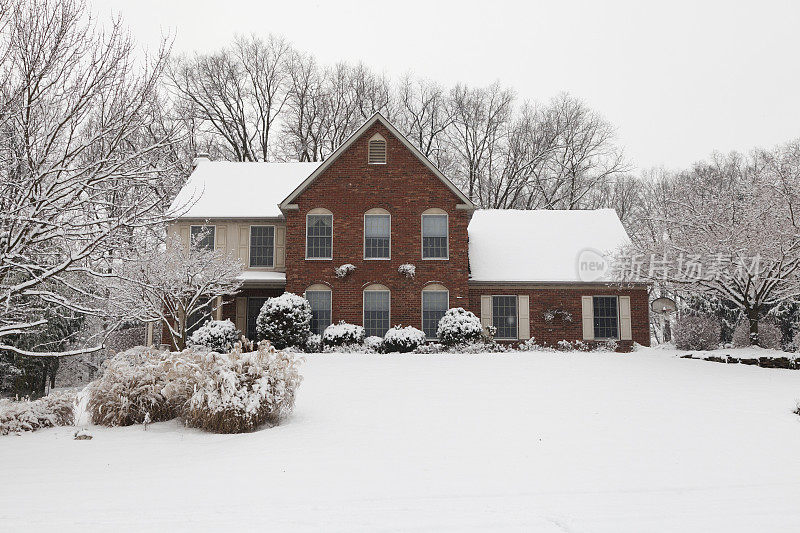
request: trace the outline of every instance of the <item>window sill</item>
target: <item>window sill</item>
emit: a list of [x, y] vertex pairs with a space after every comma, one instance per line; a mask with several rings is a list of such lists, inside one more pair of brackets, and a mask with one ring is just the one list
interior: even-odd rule
[[420, 259], [424, 261], [448, 261], [449, 259], [449, 257], [439, 258], [426, 258], [424, 257]]
[[332, 257], [326, 258], [312, 258], [306, 257], [305, 260], [308, 261], [332, 261]]
[[368, 258], [364, 257], [363, 260], [366, 261], [390, 261], [391, 259], [390, 257], [386, 258]]

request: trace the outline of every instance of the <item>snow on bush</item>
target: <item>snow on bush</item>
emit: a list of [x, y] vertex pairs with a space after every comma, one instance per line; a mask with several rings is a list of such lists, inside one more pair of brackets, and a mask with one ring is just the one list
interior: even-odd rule
[[357, 268], [352, 264], [347, 263], [339, 266], [334, 269], [337, 278], [343, 278], [345, 277]]
[[[758, 325], [758, 345], [763, 348], [781, 350], [782, 331], [778, 326], [769, 321], [760, 321]], [[732, 341], [735, 347], [747, 347], [751, 345], [750, 338], [749, 320], [744, 320], [738, 324], [734, 330]]]
[[280, 296], [268, 299], [263, 306], [256, 320], [256, 329], [259, 340], [266, 340], [279, 349], [289, 346], [304, 347], [310, 335], [311, 310], [309, 302], [303, 297], [290, 293], [285, 293]]
[[522, 352], [539, 351], [544, 351], [545, 349], [543, 346], [537, 343], [535, 338], [531, 336], [531, 338], [521, 343], [517, 346], [517, 350]]
[[5, 435], [27, 431], [34, 431], [41, 428], [72, 425], [75, 419], [74, 409], [76, 401], [76, 392], [52, 392], [48, 395], [36, 400], [17, 400], [4, 399], [0, 400], [0, 435]]
[[333, 346], [356, 345], [363, 345], [365, 336], [364, 329], [362, 326], [347, 323], [341, 320], [338, 324], [332, 324], [326, 327], [322, 336], [322, 343], [324, 347]]
[[366, 352], [371, 353], [377, 353], [381, 351], [383, 344], [384, 339], [380, 337], [376, 336], [368, 336], [364, 341], [364, 347]]
[[557, 318], [558, 318], [564, 322], [572, 322], [572, 314], [568, 311], [561, 309], [549, 309], [543, 313], [543, 317], [545, 321], [550, 322]]
[[145, 349], [135, 348], [118, 354], [103, 363], [103, 372], [100, 378], [88, 385], [88, 410], [94, 424], [108, 426], [125, 426], [142, 423], [148, 415], [153, 422], [168, 420], [177, 416], [179, 405], [168, 400], [162, 392], [167, 384], [167, 373], [163, 363], [170, 354]]
[[223, 321], [211, 320], [196, 330], [189, 339], [188, 345], [191, 347], [196, 346], [202, 346], [214, 351], [221, 353], [230, 352], [239, 340], [240, 334], [233, 323], [229, 319]]
[[478, 342], [482, 339], [483, 329], [480, 320], [471, 312], [459, 307], [460, 308], [449, 308], [438, 324], [437, 335], [440, 342], [446, 346], [452, 346], [457, 344], [472, 343]]
[[321, 335], [313, 334], [309, 336], [309, 337], [306, 343], [305, 351], [309, 353], [318, 353], [322, 352], [322, 339]]
[[386, 353], [395, 352], [405, 353], [413, 351], [425, 343], [426, 338], [424, 332], [411, 326], [402, 327], [398, 325], [388, 330], [383, 339], [382, 351]]
[[717, 348], [720, 342], [721, 326], [719, 320], [714, 317], [708, 316], [694, 316], [684, 315], [677, 320], [673, 330], [673, 338], [676, 348], [684, 350], [709, 350]]
[[302, 380], [298, 368], [299, 359], [293, 354], [277, 351], [267, 342], [260, 342], [257, 352], [245, 353], [236, 350], [228, 354], [209, 353], [200, 355], [199, 365], [202, 369], [203, 379], [195, 384], [194, 391], [186, 405], [184, 418], [187, 425], [218, 433], [239, 433], [252, 431], [265, 424], [275, 424], [290, 413], [294, 407], [296, 391]]
[[402, 275], [408, 278], [414, 278], [416, 271], [415, 265], [407, 263], [403, 263], [398, 268], [398, 272]]

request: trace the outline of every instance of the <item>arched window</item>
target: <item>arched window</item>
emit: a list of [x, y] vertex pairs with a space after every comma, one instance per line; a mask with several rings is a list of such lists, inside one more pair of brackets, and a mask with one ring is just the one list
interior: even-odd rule
[[390, 259], [391, 225], [391, 217], [387, 210], [376, 208], [366, 212], [364, 216], [364, 259]]
[[427, 338], [432, 339], [437, 337], [438, 324], [441, 319], [449, 308], [449, 292], [447, 288], [439, 284], [430, 284], [422, 289], [422, 328]]
[[368, 140], [368, 164], [386, 164], [387, 158], [387, 144], [385, 139], [379, 134], [375, 134]]
[[447, 213], [440, 209], [429, 209], [424, 211], [421, 217], [422, 237], [422, 259], [446, 260], [449, 256], [448, 243], [449, 238], [448, 217]]
[[383, 337], [390, 327], [390, 290], [385, 286], [377, 284], [373, 284], [365, 288], [363, 292], [363, 323], [366, 336], [376, 336]]
[[311, 330], [313, 334], [322, 335], [326, 327], [332, 323], [332, 291], [327, 285], [321, 284], [314, 284], [306, 289], [305, 293], [305, 297], [309, 302], [312, 314], [311, 325]]
[[319, 208], [311, 210], [307, 215], [306, 228], [306, 259], [332, 259], [332, 249], [333, 229], [332, 222], [333, 216], [331, 212], [325, 209]]

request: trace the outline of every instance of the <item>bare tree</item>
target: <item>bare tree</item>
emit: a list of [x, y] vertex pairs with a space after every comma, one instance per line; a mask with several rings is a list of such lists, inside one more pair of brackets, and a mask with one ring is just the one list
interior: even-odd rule
[[103, 294], [96, 282], [99, 276], [107, 275], [108, 260], [119, 242], [129, 239], [131, 232], [161, 225], [165, 220], [163, 196], [156, 192], [166, 170], [160, 157], [174, 141], [168, 133], [153, 127], [156, 86], [167, 57], [166, 45], [143, 63], [136, 62], [134, 46], [117, 18], [105, 32], [95, 28], [80, 0], [33, 0], [16, 5], [2, 15], [8, 22], [1, 35], [6, 54], [0, 58], [0, 70], [4, 78], [0, 119], [0, 248], [0, 349], [26, 355], [63, 355], [99, 349], [98, 345], [71, 352], [22, 350], [11, 339], [34, 334], [49, 323], [40, 310], [54, 307], [82, 315], [102, 313]]
[[400, 81], [396, 116], [396, 123], [401, 130], [425, 156], [429, 158], [441, 171], [448, 172], [452, 163], [452, 158], [448, 152], [446, 131], [454, 123], [454, 111], [445, 89], [434, 83], [424, 80], [412, 80], [411, 76], [406, 76]]

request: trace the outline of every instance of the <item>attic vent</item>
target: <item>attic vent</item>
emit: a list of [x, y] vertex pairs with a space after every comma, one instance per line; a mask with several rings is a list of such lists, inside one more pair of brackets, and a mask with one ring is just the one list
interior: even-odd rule
[[386, 141], [380, 135], [376, 135], [369, 141], [368, 148], [368, 164], [386, 164]]

